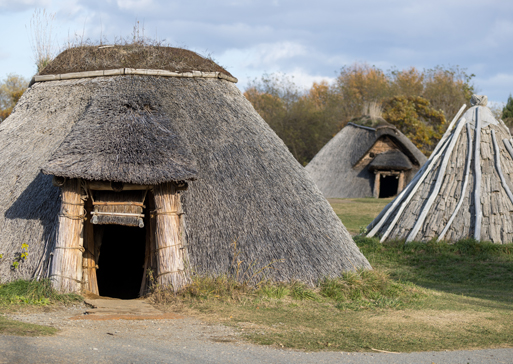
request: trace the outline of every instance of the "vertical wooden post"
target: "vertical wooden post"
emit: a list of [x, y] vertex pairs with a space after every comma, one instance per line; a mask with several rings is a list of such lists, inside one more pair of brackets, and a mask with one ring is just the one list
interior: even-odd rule
[[380, 186], [380, 176], [381, 176], [380, 172], [375, 171], [375, 177], [373, 193], [373, 197], [375, 198], [379, 198]]
[[53, 254], [53, 259], [50, 274], [52, 285], [57, 291], [65, 293], [81, 291], [82, 285], [82, 254], [84, 250], [82, 245], [83, 233], [84, 206], [81, 197], [81, 183], [80, 179], [72, 179], [66, 181], [61, 188], [62, 200], [55, 248]]
[[403, 190], [405, 186], [405, 175], [404, 171], [401, 171], [399, 174], [398, 185], [397, 194], [401, 193]]
[[180, 217], [181, 211], [180, 198], [173, 183], [165, 183], [154, 187], [154, 191], [156, 218], [156, 227], [155, 236], [157, 252], [157, 282], [163, 286], [171, 286], [175, 292], [184, 287], [188, 281], [188, 275], [185, 270], [184, 253], [180, 228]]
[[95, 243], [94, 238], [94, 226], [91, 222], [89, 217], [93, 207], [91, 199], [87, 199], [86, 206], [85, 210], [88, 218], [85, 220], [84, 235], [84, 250], [83, 266], [85, 270], [83, 275], [84, 277], [84, 289], [85, 289], [95, 294], [99, 295], [99, 291], [98, 287], [96, 271]]
[[[142, 279], [141, 286], [139, 294], [142, 298], [147, 291], [149, 284], [149, 277], [147, 276], [148, 270], [152, 270], [154, 266], [153, 262], [155, 258], [155, 218], [152, 213], [147, 213], [146, 216], [145, 227], [146, 225], [146, 239], [145, 254], [144, 273]], [[146, 203], [147, 207], [147, 211], [153, 211], [155, 208], [153, 193], [150, 190], [147, 195]]]

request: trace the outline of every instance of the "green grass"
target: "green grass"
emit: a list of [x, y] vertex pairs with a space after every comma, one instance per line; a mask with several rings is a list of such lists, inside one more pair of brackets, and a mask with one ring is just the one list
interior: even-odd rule
[[28, 336], [43, 336], [54, 335], [58, 330], [52, 327], [24, 323], [8, 319], [0, 315], [0, 334], [3, 335]]
[[[84, 298], [76, 294], [58, 294], [52, 288], [49, 280], [32, 281], [22, 280], [18, 280], [0, 285], [0, 310], [5, 311], [14, 311], [21, 308], [30, 308], [54, 305], [57, 304], [68, 304], [80, 301]], [[51, 335], [55, 334], [58, 330], [54, 328], [45, 326], [29, 324], [7, 319], [6, 317], [0, 316], [0, 334], [5, 335], [32, 336], [38, 336]]]
[[19, 280], [3, 284], [0, 284], [0, 308], [3, 306], [30, 305], [44, 306], [56, 303], [66, 304], [82, 300], [82, 296], [75, 294], [60, 294], [54, 291], [49, 280], [47, 279], [38, 281], [34, 280]]
[[362, 198], [360, 199], [328, 199], [331, 205], [337, 215], [351, 234], [354, 235], [358, 234], [360, 230], [366, 228], [368, 225], [391, 200], [392, 202], [392, 198], [381, 199], [371, 198]]
[[375, 238], [354, 237], [356, 242], [373, 267], [390, 272], [391, 278], [398, 281], [406, 281], [421, 286], [449, 293], [469, 296], [497, 301], [511, 302], [513, 289], [513, 244], [494, 244], [490, 242], [477, 242], [471, 239], [460, 241], [454, 244], [433, 241], [426, 243], [413, 242], [406, 244], [402, 241], [396, 241], [381, 243]]

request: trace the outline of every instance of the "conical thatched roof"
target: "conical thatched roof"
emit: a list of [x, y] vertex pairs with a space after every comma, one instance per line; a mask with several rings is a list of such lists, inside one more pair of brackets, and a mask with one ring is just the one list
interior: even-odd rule
[[[16, 277], [45, 276], [48, 270], [48, 257], [54, 246], [60, 205], [59, 188], [52, 186], [52, 176], [40, 172], [88, 179], [128, 181], [135, 183], [158, 183], [164, 181], [190, 179], [189, 189], [181, 194], [186, 230], [186, 243], [191, 266], [194, 272], [201, 274], [224, 274], [229, 270], [234, 258], [233, 242], [237, 242], [238, 258], [246, 266], [253, 264], [258, 267], [283, 259], [266, 272], [273, 278], [279, 280], [298, 279], [309, 282], [347, 270], [370, 267], [343, 225], [308, 175], [233, 83], [219, 77], [186, 76], [166, 77], [125, 75], [81, 78], [77, 75], [59, 77], [57, 81], [37, 82], [26, 91], [13, 112], [0, 126], [0, 252], [5, 256], [0, 262], [0, 278], [11, 279]], [[9, 267], [24, 242], [30, 246], [28, 258], [15, 272]]]
[[[406, 178], [408, 182], [427, 159], [404, 134], [383, 119], [379, 119], [374, 122], [379, 126], [375, 128], [359, 125], [351, 122], [346, 126], [325, 145], [305, 168], [307, 170], [323, 194], [329, 198], [360, 198], [373, 196], [374, 180], [374, 169], [386, 167], [397, 170], [408, 170]], [[390, 147], [381, 152], [373, 153], [374, 149], [381, 141]], [[362, 117], [364, 123], [369, 117]]]
[[507, 128], [501, 120], [496, 120], [491, 112], [486, 106], [486, 97], [474, 95], [471, 101], [473, 106], [460, 117], [463, 107], [450, 125], [446, 133], [427, 162], [407, 187], [369, 226], [370, 231], [368, 236], [380, 236], [382, 241], [389, 239], [400, 239], [426, 241], [434, 238], [455, 241], [470, 237], [479, 240], [501, 243], [510, 243], [513, 239], [513, 196], [511, 192], [513, 188], [513, 150], [511, 146], [511, 136]]

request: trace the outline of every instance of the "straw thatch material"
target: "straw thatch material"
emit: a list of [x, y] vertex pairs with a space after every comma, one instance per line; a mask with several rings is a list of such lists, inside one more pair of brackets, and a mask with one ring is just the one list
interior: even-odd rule
[[207, 72], [219, 72], [232, 77], [230, 73], [210, 59], [203, 57], [192, 51], [180, 48], [157, 46], [152, 47], [136, 44], [128, 45], [98, 46], [84, 46], [69, 48], [61, 53], [46, 67], [41, 71], [39, 75], [51, 75], [102, 70], [110, 70], [123, 68], [165, 70], [181, 73], [194, 71]]
[[[414, 175], [427, 159], [404, 134], [391, 125], [386, 123], [383, 119], [373, 120], [380, 126], [373, 128], [350, 123], [345, 127], [331, 140], [325, 145], [306, 167], [306, 169], [324, 195], [329, 198], [360, 198], [373, 196], [375, 176], [373, 171], [377, 169], [398, 170], [406, 170], [405, 175], [406, 183], [410, 181]], [[370, 151], [381, 142], [389, 146], [380, 153], [376, 152], [371, 155]], [[364, 121], [370, 118], [363, 117]]]
[[481, 240], [499, 243], [510, 243], [513, 239], [513, 197], [512, 193], [513, 157], [508, 151], [511, 135], [503, 122], [494, 118], [491, 112], [486, 106], [486, 97], [476, 96], [471, 99], [476, 105], [467, 110], [461, 118], [457, 115], [451, 124], [445, 136], [440, 142], [429, 160], [406, 189], [369, 225], [369, 236], [381, 236], [382, 241], [389, 239], [400, 239], [426, 241], [433, 239], [453, 241], [471, 237]]
[[101, 180], [152, 185], [175, 180], [193, 180], [197, 174], [195, 157], [191, 153], [187, 140], [179, 134], [175, 126], [168, 122], [168, 117], [157, 102], [157, 96], [151, 92], [132, 93], [130, 82], [124, 84], [125, 89], [119, 89], [113, 94], [96, 94], [90, 105], [60, 146], [43, 168], [43, 173], [71, 178], [82, 178], [88, 180]]
[[[275, 280], [299, 279], [310, 283], [325, 276], [338, 274], [342, 271], [371, 267], [329, 205], [305, 171], [295, 160], [282, 142], [232, 83], [218, 79], [161, 78], [146, 76], [119, 76], [36, 83], [23, 96], [12, 114], [0, 126], [0, 251], [6, 256], [0, 263], [0, 276], [4, 279], [47, 275], [49, 254], [53, 251], [60, 204], [59, 188], [52, 186], [52, 176], [39, 173], [43, 165], [46, 172], [83, 178], [117, 179], [123, 182], [154, 182], [177, 178], [176, 171], [195, 160], [196, 179], [180, 194], [186, 229], [184, 236], [192, 271], [201, 274], [223, 274], [230, 270], [234, 257], [233, 243], [237, 242], [238, 256], [245, 268], [254, 263], [257, 268], [276, 261], [266, 273]], [[153, 112], [146, 114], [139, 109], [125, 113], [132, 116], [123, 119], [118, 101], [113, 104], [112, 122], [96, 115], [102, 110], [108, 111], [111, 100], [129, 100], [130, 109], [145, 105], [133, 100], [148, 100]], [[23, 243], [29, 244], [29, 257], [16, 272], [10, 269], [10, 262]], [[144, 159], [146, 151], [129, 147], [126, 143], [136, 142], [153, 156], [162, 151], [170, 160], [156, 158], [157, 164], [148, 169], [145, 163], [153, 163], [153, 158]], [[127, 136], [131, 130], [151, 137], [142, 124], [155, 133], [154, 140], [162, 146], [155, 148], [136, 136]], [[118, 154], [127, 167], [117, 169], [113, 164], [114, 154], [124, 150], [114, 145], [116, 140], [123, 142], [128, 152]], [[108, 141], [103, 151], [93, 138]], [[88, 152], [93, 163], [88, 164]]]
[[403, 153], [398, 150], [392, 150], [383, 153], [376, 156], [369, 165], [369, 170], [373, 171], [374, 170], [386, 169], [399, 170], [412, 170], [413, 166], [407, 157]]

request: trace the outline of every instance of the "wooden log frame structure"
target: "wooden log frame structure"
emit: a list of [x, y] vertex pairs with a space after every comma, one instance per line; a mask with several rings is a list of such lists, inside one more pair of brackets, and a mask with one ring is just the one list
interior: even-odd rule
[[168, 183], [164, 183], [154, 187], [155, 215], [155, 233], [157, 260], [157, 281], [160, 286], [171, 286], [175, 292], [181, 288], [189, 282], [189, 276], [186, 267], [186, 253], [180, 228], [181, 226], [180, 218], [183, 213], [181, 209], [180, 198], [177, 192], [176, 184]]
[[[99, 252], [101, 234], [95, 234], [94, 225], [91, 218], [94, 214], [92, 193], [89, 187], [100, 187], [103, 191], [108, 190], [108, 184], [89, 183], [79, 179], [58, 179], [53, 183], [61, 187], [62, 200], [59, 218], [59, 226], [50, 273], [51, 285], [59, 292], [75, 292], [86, 291], [100, 295], [96, 274]], [[156, 282], [161, 286], [170, 286], [175, 292], [184, 287], [190, 280], [187, 268], [187, 258], [182, 231], [183, 222], [181, 218], [183, 214], [181, 206], [179, 191], [186, 188], [186, 184], [169, 182], [155, 186], [148, 193], [148, 213], [145, 217], [147, 228], [146, 232], [144, 274], [141, 281], [140, 295], [144, 295], [152, 283], [147, 274], [149, 270], [155, 272]], [[128, 190], [144, 189], [148, 191], [148, 186], [141, 186], [129, 185]]]
[[[407, 243], [414, 240], [427, 241], [435, 238], [439, 241], [447, 239], [452, 241], [470, 237], [480, 240], [489, 240], [496, 243], [508, 243], [513, 241], [512, 215], [513, 211], [513, 150], [510, 133], [501, 120], [496, 120], [491, 112], [486, 106], [486, 96], [473, 95], [471, 102], [472, 107], [460, 118], [463, 109], [457, 114], [426, 164], [422, 167], [412, 181], [396, 199], [386, 207], [369, 226], [368, 237], [379, 235], [381, 243], [387, 239], [404, 239]], [[502, 148], [497, 140], [503, 140]]]

